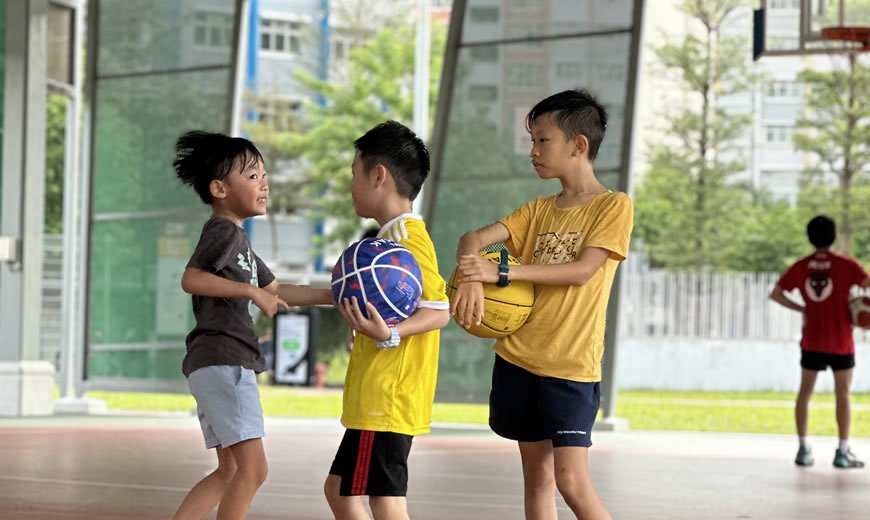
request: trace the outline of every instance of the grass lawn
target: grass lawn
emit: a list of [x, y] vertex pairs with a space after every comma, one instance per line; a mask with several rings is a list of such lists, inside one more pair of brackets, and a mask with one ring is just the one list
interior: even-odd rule
[[[617, 415], [628, 420], [633, 430], [671, 430], [794, 434], [793, 411], [793, 394], [767, 392], [737, 393], [622, 391], [617, 400]], [[330, 389], [323, 391], [262, 385], [261, 398], [265, 415], [272, 416], [314, 417], [338, 417], [341, 412], [341, 393]], [[117, 392], [88, 392], [89, 397], [105, 400], [110, 410], [175, 411], [189, 411], [195, 407], [194, 399], [188, 395]], [[488, 407], [482, 404], [435, 403], [433, 410], [433, 422], [487, 424]], [[831, 436], [836, 433], [832, 393], [813, 396], [810, 417], [810, 434]], [[870, 437], [870, 394], [854, 394], [852, 398], [852, 437]]]

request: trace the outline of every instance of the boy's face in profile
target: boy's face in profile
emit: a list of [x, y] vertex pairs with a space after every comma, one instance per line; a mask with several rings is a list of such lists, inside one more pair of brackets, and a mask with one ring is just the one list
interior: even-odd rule
[[243, 218], [266, 214], [269, 195], [269, 188], [263, 162], [258, 160], [256, 163], [240, 164], [222, 181], [226, 195], [223, 202], [233, 212]]
[[365, 171], [363, 161], [358, 151], [356, 152], [351, 167], [352, 172], [351, 189], [352, 201], [357, 215], [363, 218], [371, 218], [373, 215], [372, 206], [375, 202], [375, 198], [374, 194], [376, 187], [374, 184], [375, 175], [370, 171]]
[[553, 117], [554, 113], [547, 113], [536, 118], [530, 125], [530, 133], [532, 144], [530, 155], [534, 169], [542, 179], [558, 178], [571, 172], [571, 163], [582, 155], [578, 148], [577, 139], [570, 139], [556, 124]]

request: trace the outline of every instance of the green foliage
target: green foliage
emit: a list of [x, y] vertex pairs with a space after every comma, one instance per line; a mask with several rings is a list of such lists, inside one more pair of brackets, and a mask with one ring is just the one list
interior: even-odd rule
[[[617, 415], [628, 420], [633, 430], [713, 431], [724, 432], [794, 434], [793, 414], [794, 394], [777, 392], [675, 392], [634, 390], [618, 392]], [[340, 391], [305, 389], [293, 387], [260, 385], [260, 391], [264, 414], [270, 416], [315, 417], [338, 417], [341, 413], [342, 397]], [[122, 392], [87, 392], [88, 397], [106, 401], [109, 410], [166, 411], [189, 411], [195, 408], [195, 401], [189, 395]], [[488, 406], [484, 404], [456, 404], [440, 400], [433, 405], [433, 423], [458, 423], [487, 424]], [[832, 393], [818, 393], [813, 396], [809, 426], [811, 435], [835, 435], [836, 429]], [[853, 416], [852, 437], [870, 437], [870, 394], [852, 394]]]
[[[304, 73], [298, 73], [298, 79], [315, 94], [325, 99], [325, 106], [310, 104], [310, 128], [303, 133], [297, 133], [293, 143], [308, 163], [306, 194], [320, 201], [316, 213], [321, 217], [328, 216], [336, 220], [337, 226], [325, 240], [345, 243], [358, 233], [360, 221], [353, 208], [350, 196], [350, 166], [353, 155], [353, 141], [374, 126], [388, 119], [394, 119], [410, 126], [413, 116], [413, 94], [414, 50], [414, 28], [405, 25], [385, 28], [361, 47], [355, 49], [350, 53], [348, 84], [336, 84], [318, 79]], [[447, 28], [442, 24], [434, 24], [432, 30], [430, 90], [430, 114], [434, 114]]]
[[810, 252], [810, 248], [805, 237], [804, 224], [793, 207], [788, 202], [772, 200], [767, 194], [757, 194], [754, 201], [741, 205], [743, 211], [733, 215], [733, 241], [725, 247], [723, 258], [723, 265], [727, 270], [757, 272], [782, 272], [795, 261]]
[[[796, 122], [794, 138], [795, 148], [813, 155], [819, 162], [818, 168], [807, 172], [807, 180], [800, 196], [801, 213], [808, 219], [814, 214], [825, 213], [835, 218], [838, 224], [838, 240], [837, 249], [845, 253], [868, 257], [865, 232], [870, 222], [863, 193], [867, 182], [867, 172], [870, 167], [870, 88], [870, 66], [855, 54], [845, 59], [849, 66], [828, 71], [804, 70], [800, 76], [809, 91], [806, 100], [807, 115]], [[829, 182], [820, 171], [832, 173], [837, 182]]]
[[63, 94], [50, 93], [47, 98], [46, 129], [46, 164], [44, 225], [46, 234], [60, 234], [63, 230], [63, 195], [65, 156], [66, 120], [68, 99]]
[[[669, 41], [653, 50], [669, 75], [678, 75], [682, 87], [689, 95], [689, 104], [673, 105], [674, 111], [662, 115], [665, 137], [656, 141], [649, 172], [636, 189], [635, 235], [641, 248], [647, 252], [653, 265], [671, 268], [756, 269], [769, 267], [768, 255], [754, 250], [766, 241], [756, 235], [747, 235], [735, 223], [753, 221], [748, 217], [753, 213], [751, 191], [730, 182], [731, 175], [743, 171], [744, 165], [738, 160], [724, 160], [720, 153], [743, 134], [751, 120], [750, 115], [729, 113], [718, 107], [718, 98], [746, 91], [758, 78], [747, 68], [747, 38], [725, 36], [721, 28], [732, 20], [735, 9], [744, 5], [743, 0], [685, 0], [680, 7], [700, 30], [679, 41]], [[767, 228], [757, 224], [754, 231], [761, 232]]]
[[[866, 174], [855, 181], [849, 190], [849, 197], [851, 202], [849, 210], [849, 220], [853, 225], [849, 238], [851, 246], [849, 252], [865, 264], [870, 263], [870, 180]], [[804, 226], [814, 215], [825, 214], [837, 218], [839, 223], [842, 219], [840, 187], [821, 183], [807, 183], [801, 190], [797, 203], [797, 220], [801, 225], [801, 233], [805, 236]], [[838, 235], [842, 237], [842, 230], [838, 230]]]

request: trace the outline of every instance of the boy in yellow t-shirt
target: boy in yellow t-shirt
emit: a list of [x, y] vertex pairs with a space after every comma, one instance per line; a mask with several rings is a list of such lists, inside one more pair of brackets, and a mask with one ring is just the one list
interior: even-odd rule
[[[606, 111], [588, 92], [572, 89], [549, 97], [538, 103], [527, 115], [526, 124], [531, 136], [531, 163], [541, 179], [559, 179], [562, 189], [559, 195], [534, 199], [496, 223], [462, 236], [457, 251], [460, 284], [451, 303], [451, 312], [461, 324], [479, 323], [483, 312], [483, 282], [505, 285], [516, 279], [535, 283], [535, 303], [527, 321], [518, 331], [496, 341], [490, 408], [490, 426], [499, 436], [518, 441], [525, 485], [526, 518], [556, 518], [555, 492], [557, 488], [577, 518], [588, 520], [611, 518], [595, 490], [588, 473], [588, 449], [591, 445], [591, 432], [600, 404], [601, 359], [603, 354], [606, 309], [616, 268], [627, 255], [633, 219], [632, 201], [626, 194], [611, 192], [598, 182], [592, 167], [606, 128]], [[496, 265], [478, 256], [480, 248], [504, 242], [512, 255], [521, 257], [523, 266]]]
[[440, 331], [450, 320], [444, 281], [439, 274], [434, 246], [420, 217], [411, 213], [412, 201], [418, 194], [429, 171], [429, 154], [424, 144], [411, 130], [392, 120], [376, 126], [354, 142], [356, 152], [352, 165], [351, 195], [358, 216], [376, 219], [381, 226], [378, 236], [400, 243], [414, 255], [421, 268], [423, 291], [417, 310], [407, 319], [395, 326], [387, 326], [370, 302], [367, 306], [369, 318], [363, 316], [355, 299], [340, 302], [339, 309], [356, 332], [344, 388], [342, 424], [347, 428], [324, 486], [326, 498], [336, 518], [348, 519], [369, 518], [358, 495], [367, 495], [375, 519], [407, 518], [406, 498], [408, 477], [407, 460], [414, 435], [429, 433], [437, 372]]

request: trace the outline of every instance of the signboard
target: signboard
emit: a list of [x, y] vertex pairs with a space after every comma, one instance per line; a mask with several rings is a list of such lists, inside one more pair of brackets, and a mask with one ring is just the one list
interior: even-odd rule
[[312, 362], [309, 345], [309, 329], [310, 319], [308, 315], [280, 313], [274, 317], [274, 334], [275, 356], [274, 379], [277, 384], [290, 384], [309, 385], [310, 366]]

